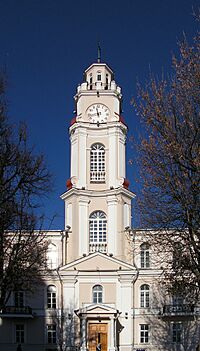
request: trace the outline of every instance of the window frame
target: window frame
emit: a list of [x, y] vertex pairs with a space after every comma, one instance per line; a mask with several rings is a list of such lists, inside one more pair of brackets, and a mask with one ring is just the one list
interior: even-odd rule
[[140, 287], [140, 308], [149, 308], [150, 306], [150, 286], [147, 284], [142, 284]]
[[53, 345], [57, 344], [57, 328], [55, 323], [51, 323], [53, 324], [47, 324], [47, 342], [49, 345]]
[[105, 183], [106, 181], [106, 157], [105, 146], [101, 143], [95, 143], [91, 145], [90, 150], [90, 183]]
[[107, 242], [107, 218], [106, 213], [100, 210], [98, 210], [93, 212], [92, 212], [89, 217], [89, 244], [106, 244]]
[[140, 265], [141, 269], [149, 269], [151, 265], [150, 258], [150, 245], [147, 243], [142, 243], [140, 246]]
[[16, 323], [15, 326], [15, 343], [20, 344], [24, 344], [25, 342], [25, 325], [22, 323]]
[[97, 71], [97, 82], [100, 82], [102, 79], [102, 72], [101, 71]]
[[172, 342], [176, 344], [181, 344], [182, 340], [183, 326], [184, 325], [180, 322], [172, 322]]
[[103, 289], [102, 285], [98, 284], [97, 284], [93, 286], [92, 289], [92, 302], [96, 304], [103, 303]]
[[150, 331], [149, 324], [140, 324], [140, 343], [143, 344], [147, 344], [149, 343], [150, 335]]
[[25, 306], [25, 295], [24, 291], [20, 290], [18, 291], [14, 291], [14, 305], [16, 308], [20, 308]]
[[49, 285], [47, 288], [47, 309], [56, 309], [57, 307], [57, 290], [55, 285]]

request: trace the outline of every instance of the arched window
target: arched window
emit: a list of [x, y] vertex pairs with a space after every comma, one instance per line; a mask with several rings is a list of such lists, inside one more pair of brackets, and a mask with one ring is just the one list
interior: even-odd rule
[[108, 74], [106, 74], [106, 79], [105, 90], [108, 90], [108, 82], [109, 82], [108, 78]]
[[104, 145], [97, 143], [98, 144], [94, 144], [91, 146], [90, 157], [90, 181], [96, 183], [105, 182], [105, 149]]
[[140, 252], [141, 264], [141, 268], [149, 268], [150, 266], [150, 245], [146, 243], [143, 243], [140, 247]]
[[140, 307], [143, 308], [149, 308], [150, 303], [149, 298], [149, 285], [145, 284], [143, 284], [142, 286], [141, 284], [140, 291]]
[[90, 215], [89, 220], [89, 236], [90, 252], [100, 251], [102, 252], [106, 252], [106, 242], [107, 238], [106, 237], [107, 225], [107, 221], [105, 213], [101, 211], [95, 211]]
[[97, 74], [97, 81], [101, 81], [101, 71], [98, 71]]
[[90, 90], [94, 89], [93, 88], [93, 83], [92, 72], [90, 75], [89, 82]]
[[50, 308], [55, 309], [56, 307], [56, 287], [53, 285], [49, 285], [47, 288], [47, 308]]
[[101, 285], [95, 285], [92, 290], [93, 303], [102, 303], [103, 301], [103, 289]]

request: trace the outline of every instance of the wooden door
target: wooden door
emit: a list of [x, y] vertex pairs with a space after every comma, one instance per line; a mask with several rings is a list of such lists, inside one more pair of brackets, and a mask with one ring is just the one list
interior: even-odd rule
[[101, 347], [101, 351], [107, 351], [107, 324], [105, 323], [89, 323], [88, 328], [88, 343], [89, 351], [97, 351], [97, 346], [100, 342]]

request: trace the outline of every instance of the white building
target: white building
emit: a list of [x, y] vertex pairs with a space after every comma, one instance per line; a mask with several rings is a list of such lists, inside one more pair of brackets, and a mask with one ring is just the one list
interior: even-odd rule
[[153, 250], [148, 243], [148, 232], [131, 232], [131, 202], [135, 195], [128, 188], [125, 167], [125, 148], [127, 127], [121, 115], [121, 88], [116, 84], [112, 70], [106, 64], [98, 62], [90, 66], [85, 72], [85, 81], [78, 87], [75, 97], [77, 113], [69, 129], [71, 145], [71, 174], [67, 184], [68, 190], [61, 196], [65, 204], [65, 231], [48, 231], [49, 243], [48, 264], [52, 269], [52, 274], [44, 277], [44, 281], [38, 286], [33, 294], [22, 291], [13, 292], [7, 307], [2, 312], [0, 318], [0, 351], [14, 351], [20, 343], [23, 351], [31, 351], [60, 350], [68, 350], [95, 351], [100, 343], [101, 351], [158, 350], [195, 350], [198, 343], [200, 331], [197, 307], [185, 304], [183, 300], [165, 298], [158, 285], [158, 279], [162, 271], [154, 259]]

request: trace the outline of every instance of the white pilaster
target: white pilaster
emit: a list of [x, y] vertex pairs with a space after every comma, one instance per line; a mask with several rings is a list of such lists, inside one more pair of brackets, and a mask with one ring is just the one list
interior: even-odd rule
[[89, 228], [88, 221], [88, 205], [89, 203], [88, 198], [84, 197], [81, 197], [79, 201], [79, 256], [81, 256], [88, 253], [89, 239], [89, 231], [88, 226]]
[[65, 223], [65, 230], [67, 225], [68, 226], [72, 227], [72, 205], [71, 203], [67, 204], [66, 202], [66, 208]]
[[115, 132], [115, 128], [111, 128], [113, 129], [109, 129], [108, 135], [109, 137], [109, 166], [108, 164], [109, 170], [108, 169], [109, 178], [109, 187], [116, 187], [117, 169], [117, 141]]
[[124, 212], [123, 225], [123, 229], [125, 229], [127, 227], [131, 227], [131, 205], [126, 203], [123, 206], [124, 211], [122, 212]]
[[120, 282], [121, 288], [120, 286], [121, 302], [121, 310], [122, 312], [120, 317], [120, 321], [121, 323], [124, 327], [120, 334], [120, 342], [122, 346], [123, 344], [123, 350], [125, 350], [129, 351], [131, 348], [133, 340], [132, 341], [133, 329], [133, 321], [132, 317], [133, 295], [133, 276], [120, 275]]
[[78, 142], [77, 135], [73, 132], [70, 137], [71, 141], [71, 170], [70, 175], [71, 173], [71, 178], [77, 178], [78, 176]]
[[117, 208], [118, 202], [116, 196], [112, 196], [107, 199], [108, 209], [108, 228], [107, 232], [108, 240], [108, 253], [112, 253], [112, 254], [116, 255], [116, 249], [117, 223], [118, 223], [117, 218]]
[[118, 167], [118, 172], [119, 178], [125, 178], [125, 136], [122, 131], [123, 130], [120, 130], [119, 137], [119, 150]]
[[86, 170], [87, 166], [86, 153], [86, 141], [87, 133], [85, 128], [81, 128], [78, 133], [79, 139], [79, 148], [78, 146], [79, 151], [78, 158], [79, 162], [78, 179], [77, 187], [79, 188], [86, 187]]

